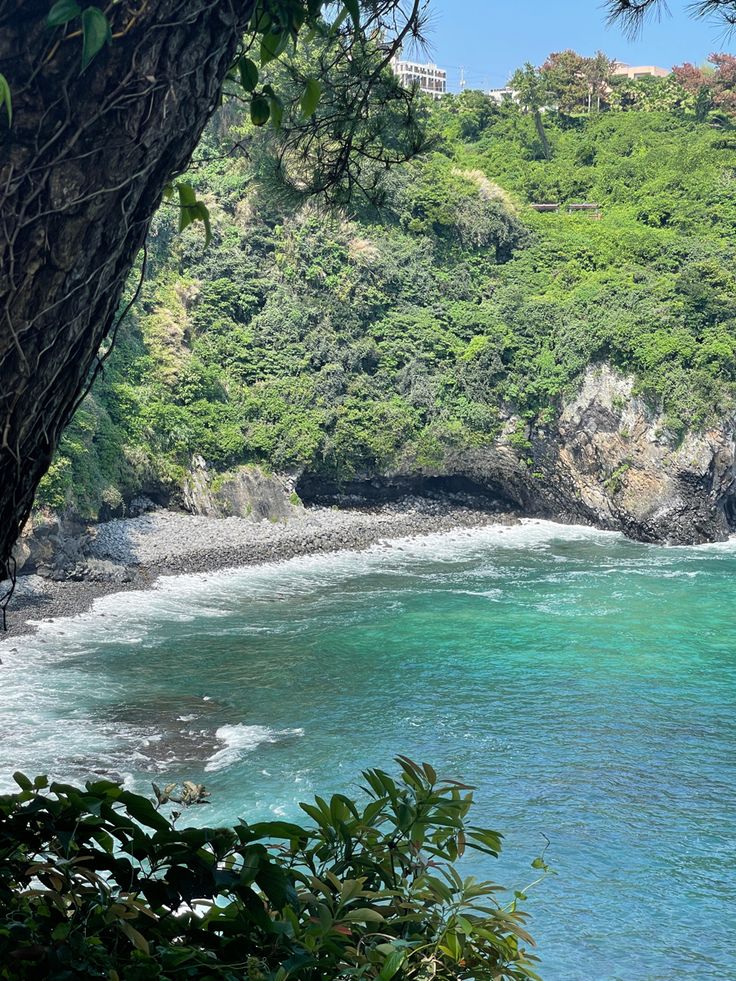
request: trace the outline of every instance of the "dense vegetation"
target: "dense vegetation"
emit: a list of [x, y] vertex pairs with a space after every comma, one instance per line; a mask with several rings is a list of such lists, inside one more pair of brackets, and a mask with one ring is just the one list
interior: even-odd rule
[[[203, 802], [206, 792], [196, 784], [156, 788], [157, 806], [109, 781], [90, 782], [83, 788], [15, 775], [21, 793], [0, 797], [0, 979], [120, 978], [129, 981], [176, 978], [325, 981], [329, 979], [534, 979], [524, 915], [517, 907], [524, 894], [502, 902], [494, 884], [460, 877], [453, 864], [468, 848], [496, 857], [501, 847], [498, 833], [467, 824], [473, 788], [439, 779], [432, 768], [401, 757], [399, 781], [379, 769], [363, 773], [365, 799], [361, 804], [341, 795], [301, 806], [312, 823], [305, 827], [283, 821], [253, 824], [241, 822], [233, 828], [176, 828], [160, 807]], [[539, 857], [532, 866], [545, 875], [545, 862]]]
[[[531, 113], [522, 105], [496, 105], [478, 91], [448, 97], [427, 110], [434, 148], [422, 157], [393, 171], [382, 206], [357, 205], [340, 219], [311, 205], [289, 203], [263, 187], [264, 152], [251, 127], [231, 110], [220, 115], [201, 148], [192, 181], [211, 210], [214, 240], [206, 250], [198, 229], [176, 237], [174, 209], [162, 209], [150, 236], [148, 270], [140, 301], [122, 329], [107, 368], [66, 434], [39, 497], [40, 503], [96, 516], [139, 491], [176, 490], [195, 453], [221, 472], [249, 460], [275, 468], [307, 468], [339, 480], [395, 467], [441, 471], [448, 455], [493, 441], [508, 416], [548, 424], [588, 363], [605, 360], [635, 374], [640, 392], [664, 411], [674, 441], [689, 427], [702, 427], [732, 405], [736, 367], [736, 284], [733, 243], [736, 229], [736, 133], [728, 117], [704, 107], [697, 94], [673, 78], [636, 84], [626, 98], [616, 89], [600, 111], [544, 112], [548, 156]], [[565, 211], [567, 202], [600, 203], [600, 219]], [[536, 214], [529, 202], [561, 202], [558, 212]]]

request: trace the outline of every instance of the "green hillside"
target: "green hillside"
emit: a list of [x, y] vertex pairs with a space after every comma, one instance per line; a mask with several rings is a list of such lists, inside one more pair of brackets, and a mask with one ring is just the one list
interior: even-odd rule
[[[338, 481], [396, 466], [437, 468], [448, 451], [492, 442], [509, 412], [543, 422], [552, 418], [588, 363], [606, 360], [636, 375], [640, 392], [665, 411], [674, 443], [688, 427], [702, 427], [732, 405], [736, 367], [736, 284], [733, 241], [736, 228], [736, 133], [722, 117], [699, 122], [692, 107], [544, 116], [552, 157], [546, 160], [532, 117], [513, 105], [497, 106], [478, 92], [448, 97], [432, 108], [428, 126], [435, 138], [431, 153], [391, 174], [385, 206], [336, 218], [313, 205], [287, 207], [266, 194], [255, 177], [257, 154], [222, 156], [234, 136], [248, 130], [236, 120], [220, 119], [205, 141], [192, 181], [212, 212], [214, 240], [205, 250], [200, 227], [175, 235], [173, 209], [163, 208], [150, 238], [148, 272], [140, 300], [121, 329], [116, 349], [70, 428], [39, 496], [39, 503], [92, 516], [113, 512], [123, 497], [177, 488], [195, 453], [219, 471], [251, 460], [275, 469], [304, 467]], [[597, 202], [601, 216], [566, 211], [571, 202]], [[529, 202], [560, 202], [558, 212], [536, 213]]]

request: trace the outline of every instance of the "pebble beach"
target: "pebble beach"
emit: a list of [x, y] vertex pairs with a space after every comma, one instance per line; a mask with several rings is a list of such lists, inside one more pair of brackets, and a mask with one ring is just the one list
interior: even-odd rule
[[88, 528], [82, 543], [83, 560], [66, 576], [19, 575], [13, 596], [7, 610], [7, 632], [0, 636], [0, 643], [20, 634], [32, 632], [36, 622], [82, 613], [99, 597], [114, 592], [151, 587], [159, 576], [207, 572], [289, 559], [297, 556], [345, 549], [358, 551], [384, 540], [428, 534], [495, 523], [513, 524], [519, 520], [516, 515], [489, 507], [487, 502], [468, 501], [459, 497], [438, 499], [411, 497], [379, 506], [312, 507], [296, 508], [288, 520], [276, 522], [239, 517], [216, 518], [160, 509], [132, 518], [114, 520]]

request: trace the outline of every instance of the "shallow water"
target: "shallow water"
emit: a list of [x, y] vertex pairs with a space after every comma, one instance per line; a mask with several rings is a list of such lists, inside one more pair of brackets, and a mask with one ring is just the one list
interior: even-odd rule
[[1, 647], [0, 784], [6, 787], [13, 769], [81, 778], [93, 770], [119, 774], [143, 791], [152, 778], [203, 780], [214, 795], [207, 822], [296, 814], [296, 804], [316, 792], [354, 789], [358, 771], [368, 765], [389, 765], [397, 752], [428, 760], [445, 773], [477, 784], [477, 820], [507, 833], [501, 861], [478, 864], [477, 871], [516, 889], [535, 877], [529, 865], [549, 837], [548, 861], [558, 872], [531, 892], [529, 907], [547, 981], [736, 979], [736, 845], [736, 721], [736, 543], [675, 550], [630, 543], [618, 535], [527, 521], [521, 527], [478, 529], [218, 574], [167, 579], [154, 592], [106, 597], [86, 616], [44, 625], [37, 636], [12, 641]]

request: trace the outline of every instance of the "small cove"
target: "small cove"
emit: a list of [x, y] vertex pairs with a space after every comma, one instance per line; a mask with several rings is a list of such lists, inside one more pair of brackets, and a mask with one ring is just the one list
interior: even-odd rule
[[529, 520], [516, 527], [487, 527], [380, 544], [360, 553], [338, 552], [238, 570], [162, 579], [154, 591], [107, 596], [81, 617], [44, 624], [36, 635], [16, 638], [3, 658], [1, 781], [7, 787], [13, 768], [80, 779], [94, 771], [118, 774], [139, 790], [161, 777], [201, 779], [213, 793], [213, 803], [194, 816], [210, 823], [297, 813], [297, 803], [317, 793], [354, 790], [362, 766], [387, 765], [401, 751], [477, 785], [477, 820], [506, 832], [503, 859], [473, 868], [515, 889], [534, 878], [529, 865], [549, 837], [548, 860], [558, 873], [533, 891], [528, 905], [547, 980], [736, 978], [733, 929], [727, 912], [734, 902], [736, 637], [736, 543], [678, 549], [639, 545], [614, 534]]

